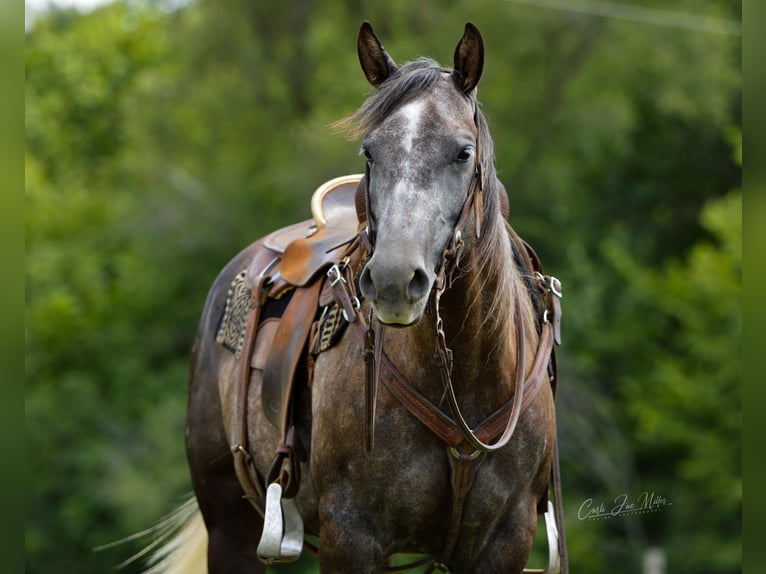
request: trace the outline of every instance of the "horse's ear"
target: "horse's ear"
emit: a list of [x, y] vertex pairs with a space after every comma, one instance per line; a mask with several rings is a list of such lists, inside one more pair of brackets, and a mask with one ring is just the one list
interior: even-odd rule
[[478, 84], [482, 73], [484, 61], [484, 47], [481, 35], [477, 27], [470, 22], [466, 24], [464, 34], [457, 46], [454, 56], [454, 67], [453, 76], [458, 87], [465, 93], [470, 93]]
[[367, 79], [373, 86], [377, 87], [398, 70], [398, 68], [393, 60], [384, 49], [374, 32], [369, 22], [366, 21], [362, 23], [359, 31], [357, 41], [357, 48], [359, 60], [363, 71]]

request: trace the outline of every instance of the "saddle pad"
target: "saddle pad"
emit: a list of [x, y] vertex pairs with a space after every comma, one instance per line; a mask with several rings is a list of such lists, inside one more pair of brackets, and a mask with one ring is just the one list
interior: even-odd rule
[[238, 357], [242, 350], [250, 306], [250, 291], [245, 282], [247, 270], [244, 270], [237, 274], [232, 282], [227, 295], [225, 309], [220, 322], [216, 337], [217, 342], [232, 352]]
[[312, 353], [316, 355], [325, 351], [335, 345], [343, 333], [348, 323], [343, 316], [342, 308], [337, 304], [333, 304], [324, 308], [321, 316], [318, 322], [315, 343]]
[[[251, 298], [251, 290], [247, 282], [247, 268], [236, 275], [228, 291], [225, 308], [220, 320], [215, 341], [233, 353], [237, 358], [240, 354], [245, 343], [244, 339], [250, 310]], [[267, 319], [281, 317], [290, 300], [294, 289], [290, 288], [281, 294], [279, 299], [270, 297], [264, 304], [260, 316], [261, 325]]]

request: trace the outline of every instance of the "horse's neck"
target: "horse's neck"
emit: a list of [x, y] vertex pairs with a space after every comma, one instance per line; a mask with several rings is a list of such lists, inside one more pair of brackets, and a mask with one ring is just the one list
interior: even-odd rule
[[483, 239], [495, 242], [495, 248], [488, 251], [494, 255], [488, 259], [488, 252], [480, 250], [477, 245], [471, 246], [460, 266], [466, 270], [444, 294], [441, 305], [447, 342], [453, 353], [453, 379], [457, 393], [464, 395], [463, 403], [475, 403], [478, 410], [486, 413], [486, 407], [498, 407], [511, 396], [516, 365], [516, 345], [518, 320], [515, 301], [519, 297], [519, 308], [524, 318], [524, 334], [527, 369], [531, 366], [537, 344], [537, 336], [531, 302], [516, 265], [504, 223], [499, 223], [484, 232], [497, 234]]

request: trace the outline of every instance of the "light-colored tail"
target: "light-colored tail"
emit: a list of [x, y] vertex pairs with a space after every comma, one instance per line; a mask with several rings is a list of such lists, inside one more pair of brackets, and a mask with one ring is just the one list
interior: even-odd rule
[[155, 527], [158, 533], [157, 540], [144, 551], [152, 553], [148, 561], [149, 567], [143, 574], [207, 574], [207, 557], [208, 535], [196, 500], [193, 496], [174, 512], [163, 520]]

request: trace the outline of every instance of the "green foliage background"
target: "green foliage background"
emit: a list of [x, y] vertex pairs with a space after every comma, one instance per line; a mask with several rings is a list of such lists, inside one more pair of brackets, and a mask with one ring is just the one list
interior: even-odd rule
[[[182, 444], [188, 350], [207, 289], [222, 265], [243, 246], [271, 229], [307, 217], [310, 192], [328, 178], [361, 170], [357, 142], [343, 141], [327, 125], [353, 111], [369, 90], [357, 65], [354, 38], [360, 21], [367, 18], [398, 62], [427, 54], [448, 65], [466, 19], [476, 22], [485, 37], [487, 60], [479, 95], [492, 127], [500, 176], [511, 193], [511, 223], [536, 247], [548, 270], [564, 282], [564, 341], [558, 410], [570, 553], [574, 572], [640, 572], [644, 550], [661, 546], [673, 573], [732, 573], [741, 571], [740, 347], [741, 343], [741, 49], [739, 36], [586, 15], [508, 0], [271, 2], [244, 0], [200, 0], [179, 7], [168, 2], [117, 2], [88, 14], [55, 8], [38, 17], [26, 32], [26, 329], [27, 572], [105, 573], [142, 546], [138, 541], [95, 553], [93, 549], [148, 527], [191, 492]], [[646, 491], [672, 502], [659, 512], [594, 521], [578, 519], [579, 506], [588, 498], [611, 505], [621, 493], [636, 498]], [[679, 0], [672, 9], [690, 15], [740, 20], [738, 0]], [[287, 571], [317, 571], [308, 559]], [[665, 3], [647, 0], [635, 4], [664, 10]]]

